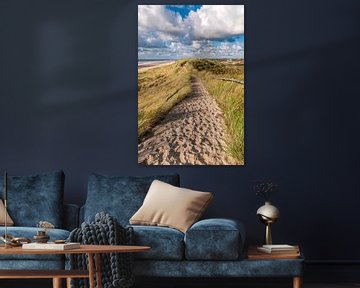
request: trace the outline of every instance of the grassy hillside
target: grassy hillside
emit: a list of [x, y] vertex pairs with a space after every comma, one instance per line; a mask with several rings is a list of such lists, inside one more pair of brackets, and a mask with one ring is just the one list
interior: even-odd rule
[[221, 60], [199, 59], [189, 59], [187, 60], [179, 60], [170, 65], [151, 69], [139, 73], [138, 80], [138, 122], [138, 132], [139, 138], [158, 121], [169, 112], [172, 107], [188, 95], [191, 90], [190, 78], [192, 74], [200, 78], [209, 92], [215, 99], [223, 112], [230, 137], [227, 144], [227, 152], [241, 163], [245, 162], [244, 161], [244, 61], [242, 60]]
[[138, 74], [138, 137], [141, 138], [145, 132], [164, 116], [168, 113], [171, 108], [185, 97], [186, 97], [191, 90], [190, 75], [186, 62], [179, 61], [172, 64], [147, 70]]
[[244, 64], [243, 60], [234, 61], [218, 60], [197, 59], [191, 61], [197, 76], [202, 79], [203, 82], [210, 94], [215, 98], [223, 112], [230, 137], [227, 144], [228, 153], [243, 164], [244, 162], [244, 85], [242, 84], [244, 80]]

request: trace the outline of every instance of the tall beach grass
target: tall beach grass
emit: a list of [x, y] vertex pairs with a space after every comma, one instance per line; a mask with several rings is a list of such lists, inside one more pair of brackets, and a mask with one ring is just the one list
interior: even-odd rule
[[138, 73], [138, 137], [141, 138], [146, 132], [169, 112], [171, 108], [187, 96], [191, 91], [190, 73], [186, 62], [178, 61], [168, 65], [150, 69]]
[[168, 113], [170, 109], [186, 97], [191, 91], [191, 76], [195, 75], [201, 79], [208, 91], [214, 98], [223, 112], [230, 139], [227, 139], [227, 153], [239, 161], [240, 165], [244, 163], [244, 61], [242, 60], [220, 60], [198, 59], [186, 59], [184, 60], [179, 60], [169, 65], [142, 71], [140, 70], [138, 76], [138, 137], [141, 138], [145, 133]]
[[[240, 162], [240, 164], [244, 164], [244, 85], [242, 84], [244, 80], [244, 63], [242, 60], [229, 62], [231, 61], [199, 60], [193, 60], [193, 66], [196, 70], [194, 73], [200, 78], [210, 94], [214, 97], [224, 114], [225, 121], [228, 131], [230, 137], [227, 142], [227, 149], [229, 154]], [[229, 81], [230, 78], [239, 82]]]

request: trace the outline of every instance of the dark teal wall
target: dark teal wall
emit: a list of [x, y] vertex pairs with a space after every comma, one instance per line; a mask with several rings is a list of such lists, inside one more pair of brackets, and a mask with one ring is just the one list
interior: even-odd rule
[[[360, 251], [356, 249], [359, 239], [357, 209], [359, 202], [359, 144], [358, 137], [360, 97], [360, 2], [356, 0], [299, 1], [291, 0], [267, 1], [253, 0], [245, 2], [246, 88], [246, 163], [244, 167], [142, 167], [137, 164], [137, 5], [147, 1], [79, 1], [1, 0], [0, 8], [0, 171], [7, 169], [11, 175], [20, 175], [63, 168], [66, 174], [66, 198], [68, 202], [83, 203], [86, 197], [87, 175], [93, 171], [118, 175], [145, 175], [176, 172], [182, 176], [182, 183], [184, 187], [215, 192], [215, 199], [206, 216], [237, 218], [244, 222], [248, 230], [249, 242], [257, 243], [261, 242], [263, 229], [256, 217], [256, 209], [263, 203], [253, 193], [252, 182], [264, 177], [280, 184], [280, 191], [274, 199], [283, 216], [274, 227], [274, 240], [283, 243], [301, 243], [309, 260], [360, 260]], [[180, 4], [195, 4], [190, 1], [174, 1]], [[203, 4], [224, 3], [210, 0]], [[228, 0], [229, 5], [242, 3]], [[151, 4], [167, 2], [154, 0]]]

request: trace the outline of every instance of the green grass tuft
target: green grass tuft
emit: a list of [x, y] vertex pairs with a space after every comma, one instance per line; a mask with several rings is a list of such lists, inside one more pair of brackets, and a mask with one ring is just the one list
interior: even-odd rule
[[[216, 60], [220, 62], [214, 65], [210, 65], [208, 69], [204, 70], [196, 69], [198, 77], [202, 80], [209, 93], [214, 97], [224, 114], [225, 122], [227, 126], [230, 137], [227, 142], [227, 147], [228, 153], [242, 164], [244, 163], [244, 85], [234, 82], [221, 80], [221, 78], [234, 79], [240, 81], [244, 81], [244, 64], [243, 60], [235, 61], [226, 61]], [[202, 66], [201, 64], [202, 60], [197, 60], [197, 67]], [[202, 65], [208, 65], [209, 60], [204, 60]]]

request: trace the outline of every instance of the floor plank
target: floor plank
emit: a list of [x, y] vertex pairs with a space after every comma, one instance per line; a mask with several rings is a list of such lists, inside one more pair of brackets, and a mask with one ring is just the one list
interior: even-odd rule
[[[291, 282], [272, 283], [260, 282], [255, 281], [251, 281], [251, 283], [243, 283], [224, 285], [219, 284], [215, 285], [210, 284], [202, 285], [200, 281], [194, 284], [189, 283], [180, 285], [175, 283], [147, 283], [136, 283], [134, 288], [291, 288]], [[0, 288], [52, 288], [52, 281], [47, 279], [33, 280], [10, 280], [0, 279]], [[303, 288], [360, 288], [360, 283], [304, 283]]]

